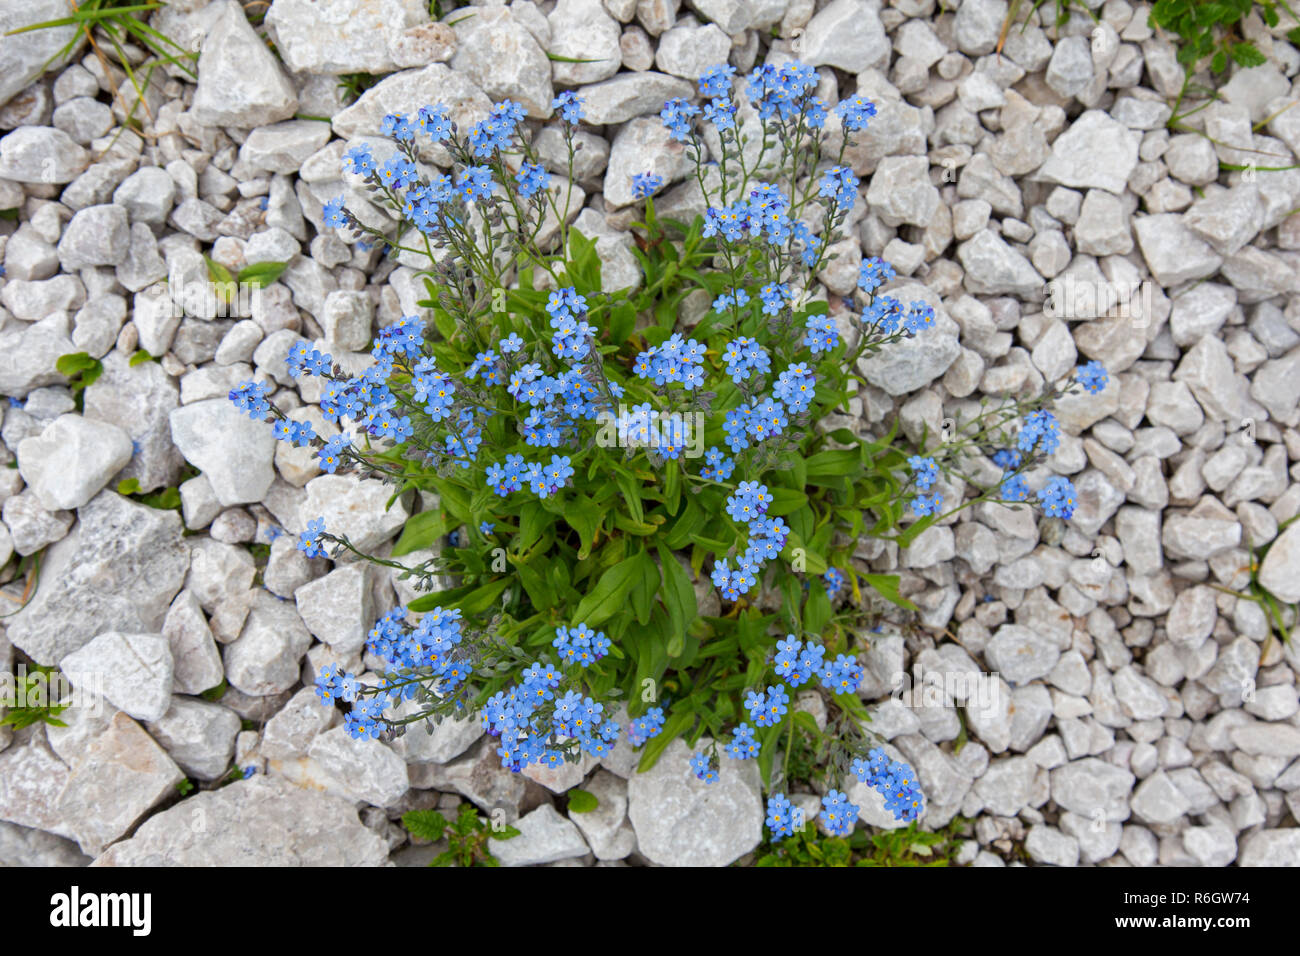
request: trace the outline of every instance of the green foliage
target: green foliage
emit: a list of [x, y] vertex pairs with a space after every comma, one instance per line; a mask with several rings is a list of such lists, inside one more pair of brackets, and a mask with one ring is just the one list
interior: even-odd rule
[[192, 792], [194, 791], [194, 783], [188, 778], [184, 778], [175, 785], [182, 797], [188, 796]]
[[763, 844], [753, 865], [760, 867], [948, 867], [962, 842], [955, 834], [965, 821], [957, 818], [940, 832], [924, 832], [914, 823], [905, 828], [874, 833], [858, 828], [848, 838], [828, 837], [811, 824], [785, 840]]
[[165, 488], [158, 492], [146, 493], [141, 490], [138, 479], [134, 478], [128, 478], [119, 482], [116, 489], [118, 494], [130, 497], [150, 507], [161, 510], [178, 510], [181, 506], [181, 498], [178, 488], [172, 487]]
[[[726, 555], [737, 539], [737, 525], [725, 514], [725, 499], [735, 485], [703, 479], [676, 460], [652, 469], [641, 455], [597, 442], [575, 457], [573, 488], [541, 500], [523, 494], [500, 498], [471, 473], [452, 468], [436, 473], [396, 451], [378, 458], [403, 478], [401, 487], [437, 493], [439, 506], [410, 517], [394, 549], [395, 557], [425, 549], [460, 528], [460, 544], [441, 549], [441, 572], [458, 576], [459, 586], [414, 599], [411, 611], [458, 607], [465, 616], [500, 614], [494, 630], [521, 662], [486, 681], [484, 698], [510, 683], [527, 661], [548, 649], [557, 626], [582, 621], [605, 632], [614, 645], [610, 657], [589, 669], [593, 695], [622, 695], [634, 717], [665, 693], [672, 697], [666, 730], [644, 747], [641, 769], [648, 769], [671, 740], [681, 735], [721, 734], [726, 721], [740, 714], [743, 691], [757, 676], [781, 632], [803, 631], [821, 635], [830, 654], [848, 651], [853, 619], [874, 599], [861, 591], [851, 565], [852, 550], [861, 536], [894, 537], [902, 546], [932, 522], [927, 518], [898, 533], [906, 506], [906, 452], [895, 446], [896, 426], [879, 439], [866, 440], [844, 428], [825, 435], [806, 428], [789, 447], [760, 459], [745, 477], [765, 482], [774, 499], [767, 513], [784, 519], [791, 529], [787, 545], [760, 587], [781, 593], [780, 611], [765, 614], [743, 605], [724, 617], [700, 617], [695, 592], [707, 557]], [[699, 288], [714, 296], [729, 282], [727, 275], [705, 270], [718, 249], [702, 236], [703, 224], [654, 219], [652, 204], [635, 252], [644, 270], [644, 284], [634, 291], [602, 292], [600, 261], [593, 241], [571, 230], [561, 272], [589, 302], [589, 322], [609, 332], [600, 349], [607, 362], [630, 365], [640, 350], [663, 343], [675, 330], [687, 296]], [[527, 332], [533, 316], [544, 315], [547, 291], [534, 291], [533, 270], [525, 267], [518, 289], [498, 290], [501, 302], [484, 316], [488, 329], [471, 337], [441, 305], [432, 279], [421, 306], [431, 310], [442, 339], [431, 348], [441, 367], [463, 367], [471, 362], [480, 338], [492, 341]], [[757, 336], [769, 320], [754, 300], [735, 329], [718, 312], [705, 315], [690, 333], [716, 355], [735, 334]], [[837, 354], [817, 365], [818, 393], [808, 417], [816, 422], [847, 401], [847, 359]], [[836, 612], [820, 578], [832, 566], [850, 572], [854, 607]], [[532, 454], [505, 415], [486, 423], [484, 439], [503, 450]], [[862, 575], [877, 599], [915, 609], [899, 592], [897, 575]], [[736, 388], [726, 381], [718, 394], [699, 399], [724, 408], [737, 399]], [[725, 444], [720, 423], [704, 429], [702, 447]], [[800, 328], [808, 314], [825, 314], [826, 302], [812, 302], [791, 320]], [[495, 534], [484, 537], [477, 529], [484, 520], [496, 524]]]
[[595, 810], [600, 805], [597, 797], [588, 791], [580, 789], [574, 789], [567, 792], [569, 813], [587, 813]]
[[82, 411], [84, 400], [83, 391], [97, 380], [103, 372], [103, 364], [85, 352], [64, 354], [56, 360], [56, 371], [69, 379], [69, 383], [78, 411]]
[[228, 303], [233, 300], [239, 286], [244, 285], [254, 289], [260, 289], [276, 281], [288, 267], [286, 262], [263, 262], [247, 266], [234, 274], [224, 265], [205, 255], [209, 277], [218, 300]]
[[365, 73], [352, 73], [338, 75], [338, 87], [345, 103], [351, 103], [358, 99], [362, 94], [385, 78], [385, 76]]
[[1253, 9], [1258, 8], [1259, 15], [1270, 28], [1277, 26], [1280, 21], [1279, 8], [1285, 11], [1293, 21], [1300, 22], [1286, 0], [1157, 0], [1149, 15], [1149, 22], [1154, 27], [1172, 32], [1180, 38], [1177, 58], [1189, 75], [1208, 57], [1212, 73], [1223, 73], [1231, 61], [1245, 68], [1261, 65], [1267, 60], [1254, 44], [1240, 35], [1238, 25]]
[[430, 862], [429, 866], [491, 867], [500, 865], [487, 848], [488, 839], [505, 840], [520, 835], [518, 830], [507, 825], [498, 833], [479, 815], [472, 804], [462, 802], [455, 823], [450, 823], [440, 812], [433, 810], [420, 810], [410, 811], [402, 815], [402, 824], [412, 836], [427, 842], [437, 842], [445, 837], [448, 842], [448, 849], [440, 853]]
[[61, 727], [68, 726], [57, 717], [68, 707], [52, 700], [51, 688], [56, 679], [57, 671], [55, 667], [29, 664], [22, 675], [5, 675], [7, 679], [0, 683], [0, 707], [9, 707], [0, 720], [0, 726], [8, 726], [19, 729], [38, 723]]
[[150, 361], [155, 361], [156, 357], [152, 356], [150, 353], [143, 349], [138, 349], [131, 357], [128, 361], [128, 367], [135, 367]]

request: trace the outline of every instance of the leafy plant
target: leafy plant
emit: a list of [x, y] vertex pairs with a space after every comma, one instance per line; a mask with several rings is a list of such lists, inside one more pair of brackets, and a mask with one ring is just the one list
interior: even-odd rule
[[785, 841], [763, 844], [753, 865], [759, 867], [803, 867], [814, 866], [837, 867], [947, 867], [963, 842], [955, 834], [966, 821], [956, 818], [939, 832], [923, 831], [915, 822], [903, 828], [870, 833], [864, 830], [856, 830], [848, 837], [827, 837], [810, 824]]
[[289, 265], [285, 262], [263, 262], [249, 265], [233, 274], [228, 267], [205, 255], [204, 257], [212, 287], [219, 302], [228, 304], [234, 301], [240, 286], [258, 290], [277, 281]]
[[361, 95], [384, 79], [385, 75], [362, 73], [339, 74], [337, 84], [345, 103], [351, 103], [357, 100]]
[[[1173, 32], [1181, 40], [1176, 58], [1190, 75], [1206, 58], [1210, 58], [1211, 73], [1222, 73], [1231, 61], [1243, 67], [1261, 66], [1267, 60], [1253, 42], [1240, 35], [1239, 24], [1255, 7], [1268, 27], [1275, 27], [1280, 23], [1279, 8], [1283, 10], [1299, 25], [1300, 21], [1286, 0], [1157, 0], [1148, 16], [1151, 26]], [[1295, 42], [1300, 37], [1300, 25], [1287, 35]]]
[[178, 487], [168, 487], [156, 492], [148, 493], [142, 492], [138, 479], [134, 478], [128, 478], [119, 482], [116, 489], [118, 494], [134, 498], [141, 503], [153, 508], [161, 510], [175, 510], [181, 508], [181, 498]]
[[78, 411], [82, 411], [84, 400], [83, 390], [92, 385], [103, 373], [103, 363], [84, 352], [64, 354], [56, 360], [56, 371], [69, 379], [69, 385]]
[[56, 667], [30, 664], [25, 666], [25, 671], [17, 675], [4, 675], [5, 680], [0, 683], [0, 706], [8, 706], [7, 712], [0, 719], [0, 726], [9, 726], [20, 729], [39, 722], [54, 726], [63, 727], [68, 726], [57, 717], [68, 707], [52, 697], [58, 674]]
[[[1054, 477], [1033, 493], [1026, 482], [1059, 444], [1060, 425], [1046, 407], [1067, 387], [1100, 392], [1108, 376], [1096, 362], [1033, 397], [967, 404], [941, 438], [905, 448], [896, 421], [881, 435], [862, 436], [832, 418], [849, 413], [864, 358], [919, 335], [937, 335], [935, 310], [924, 301], [901, 302], [882, 290], [897, 274], [884, 259], [866, 259], [857, 270], [862, 312], [838, 315], [811, 291], [858, 196], [860, 183], [844, 158], [876, 107], [859, 95], [828, 109], [815, 99], [816, 72], [798, 63], [756, 68], [745, 83], [758, 119], [737, 120], [731, 66], [717, 66], [699, 79], [707, 110], [674, 98], [660, 116], [689, 159], [709, 213], [688, 223], [657, 216], [654, 197], [665, 183], [653, 170], [633, 175], [621, 203], [645, 202], [633, 227], [640, 284], [607, 290], [598, 244], [569, 225], [577, 200], [572, 168], [582, 101], [570, 91], [555, 97], [568, 155], [568, 176], [553, 183], [524, 131], [522, 108], [506, 100], [463, 136], [439, 104], [381, 121], [397, 152], [381, 162], [362, 144], [344, 154], [345, 171], [359, 177], [372, 202], [397, 212], [392, 230], [369, 227], [336, 197], [323, 205], [323, 225], [395, 255], [426, 258], [424, 317], [404, 316], [376, 336], [370, 368], [350, 376], [306, 340], [286, 358], [290, 375], [319, 377], [322, 415], [341, 429], [326, 438], [273, 406], [266, 382], [242, 382], [230, 400], [292, 446], [315, 448], [321, 470], [384, 480], [397, 497], [423, 491], [434, 503], [408, 520], [390, 558], [371, 555], [316, 517], [297, 542], [309, 558], [347, 552], [402, 573], [427, 593], [377, 621], [368, 646], [389, 665], [378, 685], [326, 666], [316, 682], [323, 701], [349, 703], [344, 724], [355, 737], [403, 734], [414, 724], [480, 711], [509, 769], [606, 755], [624, 731], [648, 770], [675, 738], [699, 748], [691, 765], [702, 781], [716, 780], [721, 757], [756, 760], [769, 793], [769, 826], [790, 823], [783, 796], [793, 752], [807, 751], [828, 783], [823, 819], [848, 832], [858, 812], [836, 788], [850, 774], [880, 791], [899, 819], [914, 820], [923, 807], [912, 769], [874, 748], [859, 688], [863, 623], [874, 616], [915, 610], [895, 575], [879, 573], [854, 555], [863, 539], [906, 546], [934, 523], [982, 500], [1037, 503], [1049, 517], [1069, 519], [1076, 495], [1068, 478]], [[421, 172], [417, 136], [437, 143], [451, 156], [452, 175]], [[829, 711], [825, 729], [787, 693], [805, 686]], [[974, 468], [1003, 472], [990, 488], [967, 479]], [[624, 729], [613, 718], [622, 706], [632, 723]]]
[[440, 853], [430, 862], [429, 866], [494, 867], [500, 865], [487, 848], [488, 839], [507, 840], [519, 835], [519, 830], [507, 825], [497, 832], [479, 815], [471, 803], [461, 803], [455, 823], [449, 823], [441, 813], [435, 810], [421, 810], [409, 811], [402, 816], [403, 825], [411, 835], [429, 842], [437, 842], [445, 837], [448, 841], [448, 849]]

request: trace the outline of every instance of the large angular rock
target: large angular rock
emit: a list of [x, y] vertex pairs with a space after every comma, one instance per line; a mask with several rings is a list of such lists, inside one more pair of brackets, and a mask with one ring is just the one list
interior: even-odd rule
[[429, 6], [419, 0], [332, 0], [322, 3], [311, 0], [274, 0], [266, 14], [265, 22], [288, 69], [296, 73], [341, 74], [359, 73], [384, 74], [409, 64], [396, 62], [391, 48], [408, 29], [429, 23]]
[[119, 480], [135, 478], [144, 492], [176, 485], [183, 460], [172, 443], [169, 415], [179, 404], [179, 388], [158, 362], [147, 362], [131, 367], [127, 358], [115, 350], [104, 357], [102, 375], [84, 391], [84, 413], [86, 418], [110, 423], [125, 431], [133, 443], [134, 453], [119, 474]]
[[380, 866], [387, 860], [387, 846], [383, 837], [361, 824], [354, 807], [342, 798], [296, 787], [285, 781], [258, 775], [216, 790], [200, 793], [151, 818], [129, 839], [116, 844], [96, 860], [94, 866], [319, 866], [323, 867]]
[[1142, 255], [1155, 278], [1162, 286], [1171, 287], [1191, 280], [1204, 278], [1214, 274], [1223, 263], [1223, 258], [1207, 243], [1189, 229], [1180, 213], [1163, 213], [1135, 218], [1133, 226]]
[[577, 827], [571, 822], [558, 814], [554, 807], [547, 803], [512, 824], [520, 833], [507, 840], [489, 839], [489, 850], [501, 865], [509, 867], [534, 866], [584, 856], [590, 851]]
[[632, 186], [633, 176], [642, 173], [651, 173], [662, 178], [666, 186], [686, 176], [688, 159], [685, 145], [674, 141], [657, 118], [638, 117], [624, 124], [616, 136], [612, 145], [604, 183], [604, 197], [607, 206], [614, 208], [628, 205], [636, 201]]
[[240, 5], [234, 0], [224, 0], [224, 5], [203, 42], [197, 66], [198, 83], [190, 113], [198, 123], [205, 126], [230, 126], [249, 129], [292, 118], [298, 108], [298, 98], [294, 86], [285, 75], [278, 60], [249, 24]]
[[326, 529], [331, 533], [345, 537], [359, 550], [368, 552], [394, 536], [406, 521], [409, 512], [401, 497], [388, 507], [393, 491], [391, 487], [377, 480], [326, 474], [313, 479], [306, 486], [307, 495], [300, 508], [300, 517], [303, 525], [319, 517], [324, 517]]
[[62, 131], [52, 127], [32, 126], [21, 126], [0, 139], [0, 180], [45, 185], [68, 183], [80, 176], [90, 163], [92, 155]]
[[182, 541], [180, 515], [134, 503], [112, 492], [105, 490], [78, 511], [79, 523], [73, 532], [47, 550], [42, 570], [42, 582], [33, 599], [9, 621], [8, 638], [38, 663], [52, 665], [85, 644], [91, 638], [105, 631], [158, 633], [172, 598], [179, 591], [189, 565], [189, 550]]
[[218, 780], [229, 771], [235, 752], [235, 740], [241, 728], [240, 718], [235, 712], [221, 705], [178, 695], [171, 698], [169, 707], [161, 717], [147, 725], [148, 731], [186, 773], [201, 780]]
[[68, 779], [58, 798], [57, 811], [69, 823], [72, 833], [84, 852], [94, 856], [131, 829], [147, 811], [176, 793], [175, 786], [185, 777], [180, 769], [140, 726], [125, 713], [115, 713], [93, 732], [62, 747], [53, 743], [70, 767]]
[[76, 509], [89, 502], [132, 458], [132, 442], [127, 433], [114, 425], [89, 419], [77, 414], [70, 413], [58, 417], [39, 434], [18, 443], [17, 452], [19, 471], [42, 505], [51, 511]]
[[[397, 112], [413, 115], [423, 106], [442, 104], [448, 108], [448, 115], [463, 133], [487, 116], [492, 107], [492, 100], [464, 74], [452, 71], [446, 64], [436, 63], [420, 69], [405, 70], [391, 75], [365, 92], [355, 103], [335, 115], [332, 119], [335, 134], [345, 138], [380, 135], [382, 119], [386, 114]], [[450, 164], [450, 158], [444, 147], [429, 145], [426, 138], [420, 138], [420, 157], [445, 166]]]
[[620, 42], [621, 32], [618, 22], [609, 16], [600, 0], [560, 0], [548, 17], [552, 39], [548, 53], [574, 60], [591, 60], [585, 63], [553, 62], [554, 83], [567, 86], [598, 82], [616, 74], [622, 63]]
[[896, 397], [926, 386], [943, 374], [961, 353], [956, 322], [948, 315], [939, 296], [927, 287], [913, 283], [890, 289], [887, 294], [906, 304], [914, 300], [925, 302], [935, 310], [935, 325], [910, 338], [886, 345], [874, 353], [859, 359], [857, 367], [871, 384]]
[[192, 591], [185, 589], [180, 592], [172, 602], [162, 626], [162, 634], [167, 639], [173, 662], [173, 689], [177, 694], [197, 695], [220, 685], [224, 675], [222, 661], [210, 628], [197, 599]]
[[1128, 819], [1130, 812], [1130, 798], [1135, 780], [1134, 774], [1093, 756], [1053, 769], [1050, 776], [1051, 798], [1061, 808], [1091, 819], [1098, 815], [1106, 822], [1121, 822]]
[[150, 721], [160, 719], [170, 707], [173, 682], [173, 663], [167, 639], [160, 634], [104, 632], [62, 660], [59, 667], [77, 690], [99, 692], [118, 709], [139, 720]]
[[757, 767], [754, 761], [723, 761], [718, 781], [708, 785], [697, 779], [688, 764], [693, 753], [681, 739], [672, 741], [651, 770], [633, 775], [628, 782], [628, 813], [642, 854], [656, 864], [670, 866], [726, 866], [756, 847], [762, 836], [764, 814]]
[[341, 566], [323, 577], [302, 585], [294, 593], [294, 599], [302, 620], [315, 637], [332, 646], [337, 653], [347, 655], [359, 652], [374, 621], [374, 577], [370, 565], [360, 562]]
[[667, 100], [675, 97], [690, 98], [694, 92], [694, 86], [687, 81], [658, 72], [622, 73], [602, 82], [583, 87], [579, 92], [584, 101], [584, 121], [594, 126], [621, 124], [635, 117], [659, 112]]
[[552, 64], [532, 34], [506, 7], [486, 7], [464, 20], [457, 28], [458, 48], [451, 62], [452, 69], [464, 73], [494, 100], [509, 99], [522, 105], [531, 117], [545, 119], [552, 114]]
[[1259, 584], [1284, 603], [1295, 603], [1300, 601], [1300, 524], [1293, 524], [1272, 543], [1260, 567]]
[[569, 818], [575, 823], [598, 860], [624, 860], [636, 847], [636, 835], [626, 818], [627, 802], [627, 781], [603, 769], [592, 776], [583, 787], [598, 800], [596, 808], [587, 812], [579, 813], [570, 809]]
[[386, 744], [376, 740], [354, 738], [346, 727], [339, 726], [319, 734], [311, 743], [308, 753], [313, 760], [354, 797], [377, 806], [390, 806], [396, 803], [409, 788], [406, 762]]
[[1245, 867], [1272, 867], [1300, 865], [1300, 827], [1282, 829], [1265, 829], [1254, 831], [1241, 839], [1238, 865]]
[[312, 636], [303, 624], [292, 604], [280, 600], [262, 590], [257, 595], [238, 638], [223, 648], [225, 674], [230, 684], [249, 696], [267, 696], [289, 690], [299, 681], [300, 661], [312, 643]]
[[206, 475], [220, 504], [226, 507], [260, 501], [266, 494], [275, 478], [273, 465], [276, 442], [269, 423], [253, 421], [243, 414], [227, 399], [216, 398], [196, 402], [174, 409], [169, 415], [172, 440], [186, 460]]
[[1068, 130], [1059, 135], [1053, 144], [1051, 155], [1034, 175], [1034, 179], [1077, 188], [1098, 188], [1119, 195], [1124, 192], [1128, 178], [1138, 163], [1138, 150], [1141, 134], [1129, 129], [1100, 110], [1088, 110], [1079, 116]]
[[814, 16], [805, 29], [799, 50], [802, 61], [813, 66], [829, 66], [856, 74], [873, 67], [884, 68], [889, 60], [890, 44], [879, 16], [878, 7], [864, 0], [833, 0]]
[[991, 229], [985, 228], [958, 247], [957, 256], [966, 273], [965, 286], [973, 293], [983, 295], [1013, 295], [1027, 299], [1043, 289], [1045, 281], [1028, 259], [1011, 247]]

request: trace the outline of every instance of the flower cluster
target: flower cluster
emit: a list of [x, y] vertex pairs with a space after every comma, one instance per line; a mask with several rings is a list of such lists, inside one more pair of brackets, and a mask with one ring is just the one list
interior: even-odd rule
[[884, 797], [886, 810], [892, 813], [898, 821], [910, 822], [918, 818], [923, 809], [923, 797], [916, 780], [916, 775], [909, 765], [890, 759], [882, 749], [876, 748], [864, 758], [855, 759], [850, 768], [859, 781], [866, 783]]
[[782, 519], [766, 516], [767, 509], [774, 498], [765, 486], [752, 481], [741, 481], [735, 492], [728, 496], [725, 503], [726, 514], [736, 523], [744, 526], [747, 535], [746, 548], [735, 560], [737, 566], [731, 567], [728, 558], [715, 559], [712, 580], [727, 600], [736, 601], [740, 596], [751, 592], [757, 584], [759, 573], [767, 562], [777, 557], [785, 546], [790, 531]]

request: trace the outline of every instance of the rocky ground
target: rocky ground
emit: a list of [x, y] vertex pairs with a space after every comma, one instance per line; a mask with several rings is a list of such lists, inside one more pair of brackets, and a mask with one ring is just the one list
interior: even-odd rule
[[[225, 400], [231, 385], [256, 375], [276, 382], [275, 404], [329, 434], [308, 386], [288, 378], [283, 357], [299, 335], [323, 341], [333, 354], [364, 351], [374, 329], [418, 309], [414, 262], [384, 260], [321, 229], [321, 203], [343, 191], [338, 160], [350, 141], [376, 134], [383, 113], [446, 101], [463, 123], [503, 96], [524, 104], [552, 169], [564, 158], [551, 96], [573, 87], [587, 100], [578, 176], [588, 197], [576, 224], [597, 238], [610, 285], [639, 282], [631, 247], [631, 174], [651, 169], [669, 181], [660, 213], [688, 217], [703, 208], [654, 113], [712, 64], [796, 56], [818, 67], [828, 102], [859, 91], [880, 103], [874, 126], [849, 156], [866, 198], [822, 281], [839, 313], [863, 255], [884, 255], [939, 314], [940, 332], [864, 364], [858, 430], [873, 434], [898, 412], [914, 439], [984, 397], [1035, 391], [1090, 358], [1111, 370], [1111, 388], [1058, 406], [1068, 434], [1050, 464], [1077, 484], [1081, 505], [1064, 533], [1002, 506], [980, 506], [926, 532], [907, 550], [864, 544], [859, 555], [876, 570], [896, 570], [922, 611], [917, 627], [863, 636], [875, 725], [916, 768], [928, 799], [927, 827], [972, 817], [963, 863], [1267, 866], [1300, 863], [1300, 656], [1274, 636], [1261, 604], [1230, 593], [1248, 588], [1252, 551], [1272, 543], [1258, 581], [1282, 602], [1300, 601], [1300, 497], [1300, 170], [1283, 170], [1300, 156], [1300, 52], [1253, 16], [1244, 25], [1269, 62], [1225, 76], [1219, 97], [1173, 135], [1165, 127], [1182, 79], [1173, 44], [1148, 26], [1149, 4], [1109, 0], [1060, 28], [1014, 28], [996, 56], [1004, 0], [896, 0], [568, 0], [476, 5], [433, 23], [418, 0], [275, 0], [255, 28], [235, 0], [174, 0], [150, 22], [197, 55], [197, 84], [176, 68], [157, 71], [143, 101], [87, 48], [42, 73], [71, 33], [53, 29], [0, 44], [0, 211], [0, 353], [0, 564], [14, 608], [24, 589], [17, 558], [42, 553], [36, 596], [0, 624], [0, 653], [101, 675], [105, 706], [65, 712], [66, 727], [0, 728], [0, 863], [425, 863], [441, 846], [413, 845], [396, 821], [405, 810], [474, 803], [523, 831], [492, 849], [505, 864], [724, 864], [752, 853], [763, 820], [754, 765], [729, 763], [709, 791], [688, 778], [686, 746], [676, 742], [650, 774], [634, 775], [627, 746], [604, 762], [510, 775], [472, 722], [393, 742], [354, 742], [309, 688], [326, 662], [361, 670], [363, 635], [376, 615], [413, 596], [407, 583], [355, 563], [304, 559], [292, 540], [310, 516], [385, 554], [413, 501], [384, 510], [387, 489], [317, 472], [309, 451], [280, 445]], [[230, 268], [287, 261], [282, 277], [231, 318], [200, 302], [182, 313], [155, 290], [205, 284], [205, 254]], [[897, 674], [994, 673], [992, 706], [890, 693]], [[79, 351], [104, 363], [80, 410], [56, 359]], [[4, 28], [66, 15], [67, 0], [31, 0], [0, 13]], [[128, 477], [145, 493], [180, 486], [180, 512], [151, 508], [114, 492]], [[600, 798], [598, 812], [566, 815], [561, 794], [578, 784]], [[339, 74], [388, 74], [353, 103], [343, 101]], [[1087, 294], [1044, 303], [1051, 279]], [[260, 772], [214, 790], [235, 766]], [[130, 108], [144, 135], [119, 127]]]

